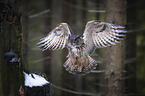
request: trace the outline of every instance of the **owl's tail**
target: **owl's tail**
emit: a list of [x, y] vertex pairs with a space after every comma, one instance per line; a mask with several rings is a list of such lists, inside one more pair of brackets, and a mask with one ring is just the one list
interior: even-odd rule
[[96, 68], [97, 63], [96, 62], [95, 60], [88, 55], [87, 57], [88, 57], [86, 61], [85, 59], [86, 62], [81, 63], [77, 61], [72, 59], [69, 57], [64, 64], [64, 66], [66, 69], [68, 71], [73, 74], [79, 74], [84, 75], [88, 73], [90, 73], [91, 70]]

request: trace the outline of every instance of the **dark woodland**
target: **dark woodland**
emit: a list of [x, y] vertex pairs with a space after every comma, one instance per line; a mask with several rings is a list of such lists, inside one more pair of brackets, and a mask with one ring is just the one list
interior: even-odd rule
[[[1, 0], [0, 3], [0, 96], [145, 96], [145, 5], [144, 7], [145, 1], [143, 0]], [[112, 46], [105, 48], [96, 49], [94, 54], [92, 56], [97, 62], [96, 68], [88, 74], [84, 75], [76, 75], [72, 74], [65, 70], [63, 64], [65, 61], [68, 54], [68, 50], [66, 48], [62, 50], [54, 51], [50, 50], [42, 51], [37, 45], [41, 38], [45, 36], [53, 29], [59, 24], [63, 22], [68, 23], [71, 27], [74, 33], [78, 35], [83, 34], [85, 27], [86, 23], [92, 20], [101, 20], [99, 21], [125, 26], [125, 30], [127, 31], [126, 36], [122, 41], [114, 46]], [[29, 88], [24, 85], [25, 77], [24, 79], [23, 71], [30, 73], [38, 73], [43, 74], [43, 76], [51, 83], [42, 87], [35, 87]]]

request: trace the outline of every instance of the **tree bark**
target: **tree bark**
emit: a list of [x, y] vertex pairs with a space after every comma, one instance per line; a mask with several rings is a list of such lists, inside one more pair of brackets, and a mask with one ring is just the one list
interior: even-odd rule
[[[62, 0], [62, 11], [63, 9], [62, 14], [62, 21], [68, 23], [69, 27], [70, 25], [71, 27], [70, 22], [71, 24], [70, 20], [71, 14], [71, 9], [70, 4], [72, 3], [71, 0]], [[62, 81], [63, 79], [62, 83], [64, 88], [69, 89], [68, 85], [71, 85], [71, 81], [73, 81], [69, 78], [72, 78], [69, 76], [71, 76], [69, 72], [67, 71], [66, 70], [63, 66], [63, 77]], [[63, 62], [62, 67], [63, 65], [67, 59], [66, 57], [68, 53], [66, 48], [64, 49], [63, 50], [63, 54], [62, 58], [63, 56], [62, 60], [63, 58]], [[62, 96], [71, 96], [71, 93], [70, 93], [63, 91], [62, 94]]]
[[[99, 10], [100, 6], [100, 0], [96, 0], [96, 1], [97, 6], [96, 6]], [[100, 13], [98, 11], [96, 14], [96, 18], [98, 21], [100, 17]]]
[[[0, 21], [0, 51], [0, 69], [1, 67], [0, 71], [1, 77], [0, 77], [2, 81], [2, 85], [3, 95], [6, 96], [18, 96], [19, 94], [20, 79], [19, 68], [19, 64], [15, 62], [10, 62], [6, 60], [4, 60], [4, 56], [6, 52], [12, 52], [12, 51], [16, 53], [20, 56], [21, 56], [21, 24], [20, 19], [21, 21], [21, 16], [18, 9], [19, 9], [19, 6], [15, 6], [19, 3], [18, 2], [17, 0], [8, 0], [10, 1], [0, 2], [4, 4], [9, 4], [11, 7], [11, 9], [7, 9], [2, 11], [1, 9], [0, 13], [1, 12], [0, 14], [4, 16], [0, 19], [4, 18], [2, 19], [4, 20]], [[6, 13], [3, 13], [3, 11], [6, 11]], [[2, 7], [1, 5], [0, 7]], [[1, 93], [0, 95], [2, 95]]]
[[[136, 94], [136, 61], [137, 60], [132, 60], [136, 58], [136, 42], [135, 44], [136, 40], [136, 32], [132, 32], [130, 33], [129, 33], [126, 39], [126, 61], [130, 61], [131, 60], [131, 62], [126, 62], [126, 68], [127, 74], [126, 72], [126, 77], [131, 77], [127, 79], [126, 80], [126, 94]], [[129, 30], [135, 30], [137, 25], [136, 20], [137, 22], [136, 17], [137, 17], [136, 14], [136, 2], [137, 4], [136, 0], [127, 0], [127, 27], [126, 25], [128, 31]]]
[[[122, 77], [123, 79], [123, 72], [122, 74], [124, 67], [124, 41], [121, 41], [121, 43], [117, 44], [114, 46], [105, 48], [104, 51], [104, 59], [103, 63], [105, 67], [105, 72], [104, 76], [105, 80], [105, 84], [106, 86], [104, 95], [107, 96], [123, 96], [124, 87], [124, 83]], [[122, 25], [122, 27], [125, 23], [125, 4], [124, 0], [106, 0], [106, 9], [105, 22], [114, 23], [112, 24]]]
[[[63, 78], [62, 74], [62, 70], [63, 66], [62, 66], [64, 62], [63, 63], [62, 56], [63, 58], [62, 54], [62, 50], [57, 51], [56, 49], [54, 52], [53, 50], [51, 55], [52, 59], [52, 63], [51, 70], [52, 68], [51, 75], [51, 79], [52, 77], [51, 81], [54, 85], [61, 86], [62, 86], [62, 78]], [[62, 6], [62, 0], [52, 0], [52, 10], [53, 8], [52, 14], [53, 18], [52, 16], [53, 21], [52, 24], [54, 29], [56, 27], [57, 25], [57, 24], [61, 23], [62, 17], [61, 19], [62, 13], [62, 8], [61, 10]], [[58, 89], [54, 89], [54, 91], [55, 91], [53, 95], [56, 96], [60, 96], [62, 93], [62, 91]]]
[[[45, 0], [45, 3], [44, 1], [46, 8], [50, 10], [50, 12], [48, 12], [45, 18], [45, 30], [44, 34], [48, 34], [48, 32], [51, 32], [52, 22], [52, 13], [51, 15], [52, 11], [51, 13], [52, 9], [52, 0]], [[51, 58], [48, 59], [44, 60], [43, 64], [44, 64], [43, 68], [45, 73], [46, 73], [48, 77], [47, 76], [48, 80], [51, 80]], [[47, 51], [43, 52], [43, 56], [46, 57], [51, 57], [51, 50], [45, 50]]]
[[27, 12], [28, 14], [28, 8], [27, 10], [28, 6], [28, 0], [22, 0], [21, 5], [22, 5], [22, 9], [21, 12], [23, 12], [22, 17], [22, 35], [23, 33], [22, 40], [22, 60], [23, 66], [25, 70], [28, 70], [28, 19], [29, 21], [28, 16]]

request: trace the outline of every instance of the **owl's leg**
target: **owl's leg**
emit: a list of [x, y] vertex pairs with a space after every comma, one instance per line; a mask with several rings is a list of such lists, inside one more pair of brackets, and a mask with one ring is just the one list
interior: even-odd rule
[[75, 63], [73, 59], [69, 57], [66, 61], [63, 66], [65, 67], [65, 69], [71, 73], [75, 73], [76, 69]]
[[88, 61], [89, 65], [87, 66], [86, 67], [84, 70], [85, 73], [89, 73], [91, 70], [96, 68], [97, 64], [95, 60], [88, 55], [87, 58], [88, 56]]
[[63, 66], [67, 69], [66, 70], [70, 72], [70, 73], [77, 74], [83, 74], [81, 75], [88, 73], [93, 69], [94, 69], [97, 64], [95, 60], [93, 59], [92, 59], [88, 54], [86, 58], [81, 57], [83, 58], [76, 59], [72, 58], [69, 57], [66, 62], [65, 62]]

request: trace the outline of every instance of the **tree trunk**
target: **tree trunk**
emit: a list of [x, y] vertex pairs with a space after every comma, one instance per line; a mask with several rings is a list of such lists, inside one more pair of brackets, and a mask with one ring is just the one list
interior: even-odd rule
[[[71, 28], [70, 22], [71, 23], [70, 21], [71, 13], [71, 7], [70, 6], [72, 2], [70, 1], [72, 0], [62, 0], [62, 11], [63, 9], [62, 14], [62, 21], [68, 23], [68, 24]], [[69, 89], [69, 86], [67, 85], [71, 85], [71, 81], [73, 80], [70, 79], [71, 77], [70, 73], [67, 71], [66, 70], [63, 66], [63, 79], [62, 83], [64, 88]], [[66, 48], [64, 49], [63, 50], [63, 54], [62, 58], [63, 56], [62, 60], [63, 58], [63, 62], [62, 67], [64, 63], [67, 59], [66, 57], [68, 53]], [[71, 93], [70, 93], [63, 91], [62, 94], [62, 96], [71, 96]]]
[[[63, 68], [62, 64], [64, 63], [62, 59], [62, 52], [60, 49], [59, 51], [55, 50], [56, 51], [52, 51], [52, 57], [51, 55], [52, 59], [52, 67], [51, 65], [52, 70], [51, 73], [52, 71], [51, 76], [52, 80], [51, 81], [54, 85], [61, 86], [62, 86], [62, 77], [63, 79], [62, 74], [62, 68]], [[61, 7], [62, 9], [62, 0], [52, 0], [52, 10], [53, 8], [52, 14], [53, 18], [52, 18], [53, 20], [52, 25], [53, 23], [53, 27], [54, 29], [57, 25], [58, 24], [60, 23], [62, 19], [61, 20], [62, 11]], [[56, 96], [60, 96], [62, 92], [60, 91], [62, 90], [56, 89], [53, 90], [55, 91], [53, 95]]]
[[22, 16], [22, 27], [23, 25], [22, 30], [22, 35], [23, 33], [22, 40], [22, 62], [25, 70], [28, 70], [28, 13], [27, 15], [28, 11], [28, 8], [27, 10], [28, 6], [28, 0], [22, 0], [21, 5], [22, 5], [22, 9], [21, 12], [23, 13]]
[[[105, 67], [105, 72], [104, 76], [105, 80], [105, 85], [107, 86], [104, 91], [105, 91], [104, 95], [107, 96], [123, 96], [124, 87], [124, 83], [122, 78], [123, 76], [122, 71], [123, 73], [124, 65], [124, 41], [121, 41], [121, 43], [117, 44], [114, 46], [105, 48], [104, 51], [104, 63], [103, 63]], [[122, 25], [122, 27], [125, 23], [125, 5], [124, 0], [106, 0], [106, 9], [105, 22], [114, 23], [112, 24]]]
[[[21, 24], [20, 19], [21, 21], [21, 16], [18, 12], [19, 6], [15, 6], [19, 3], [18, 2], [17, 0], [10, 0], [6, 2], [1, 2], [2, 5], [2, 3], [4, 4], [9, 4], [11, 7], [11, 9], [7, 9], [8, 7], [8, 5], [7, 6], [7, 8], [3, 10], [4, 9], [1, 7], [5, 7], [6, 5], [3, 6], [0, 6], [1, 8], [2, 10], [0, 10], [1, 19], [0, 22], [0, 47], [1, 45], [0, 50], [1, 50], [0, 53], [0, 72], [1, 76], [2, 84], [3, 95], [5, 96], [19, 96], [20, 79], [19, 74], [19, 64], [16, 60], [16, 62], [11, 62], [7, 59], [8, 60], [4, 60], [4, 56], [6, 52], [12, 52], [12, 51], [16, 53], [20, 56], [21, 56]], [[12, 58], [9, 59], [12, 60]], [[2, 96], [2, 94], [0, 94], [1, 96]]]
[[[97, 6], [96, 6], [99, 10], [100, 6], [100, 0], [96, 0], [96, 1]], [[98, 21], [100, 17], [100, 13], [98, 11], [96, 14], [96, 18]]]
[[[136, 59], [135, 61], [136, 57], [136, 42], [135, 44], [136, 40], [136, 32], [133, 32], [129, 33], [126, 39], [126, 62], [127, 60], [126, 65], [126, 71], [127, 69], [126, 77], [130, 77], [131, 78], [127, 78], [126, 83], [126, 94], [136, 94]], [[127, 29], [130, 30], [135, 30], [137, 25], [136, 20], [136, 6], [135, 6], [137, 2], [135, 1], [137, 0], [127, 0]]]
[[[52, 0], [45, 0], [45, 3], [44, 1], [46, 8], [50, 10], [50, 12], [48, 12], [45, 18], [45, 30], [44, 34], [49, 34], [47, 33], [51, 31], [52, 23], [52, 13], [51, 15], [52, 11], [51, 13], [52, 9]], [[51, 58], [44, 60], [44, 64], [43, 69], [44, 67], [44, 72], [47, 74], [48, 78], [48, 80], [52, 80], [50, 79], [51, 77]], [[45, 50], [47, 51], [43, 52], [43, 56], [46, 57], [51, 57], [51, 51], [49, 50]]]
[[[85, 24], [87, 23], [87, 11], [86, 10], [82, 10], [82, 20], [83, 28], [85, 28]], [[87, 9], [87, 0], [83, 0], [82, 3], [82, 7], [85, 9]]]

